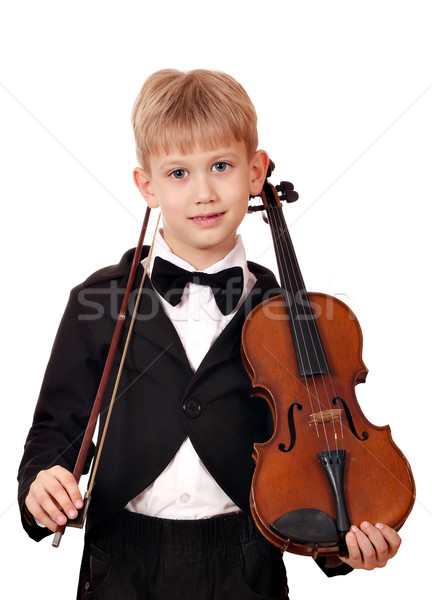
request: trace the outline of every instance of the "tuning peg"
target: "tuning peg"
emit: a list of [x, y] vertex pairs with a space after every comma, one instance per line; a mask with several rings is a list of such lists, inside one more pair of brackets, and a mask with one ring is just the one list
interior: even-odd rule
[[256, 206], [249, 206], [247, 210], [248, 213], [251, 213], [259, 211], [264, 211], [265, 209], [263, 205], [258, 205]]
[[289, 203], [296, 201], [299, 197], [298, 193], [294, 189], [293, 183], [286, 181], [282, 181], [280, 184], [275, 186], [277, 191], [280, 193], [280, 199], [288, 202]]

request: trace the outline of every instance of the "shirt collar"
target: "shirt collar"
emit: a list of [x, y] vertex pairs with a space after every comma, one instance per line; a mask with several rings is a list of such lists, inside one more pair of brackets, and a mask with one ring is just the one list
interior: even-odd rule
[[[234, 247], [225, 257], [202, 271], [208, 273], [215, 273], [224, 269], [236, 266], [240, 266], [243, 270], [245, 281], [252, 275], [248, 270], [245, 249], [240, 235], [237, 233]], [[163, 230], [159, 229], [156, 235], [153, 250], [148, 269], [149, 274], [151, 274], [155, 257], [159, 256], [177, 266], [189, 271], [196, 271], [196, 269], [189, 263], [173, 253], [166, 242], [163, 237]]]

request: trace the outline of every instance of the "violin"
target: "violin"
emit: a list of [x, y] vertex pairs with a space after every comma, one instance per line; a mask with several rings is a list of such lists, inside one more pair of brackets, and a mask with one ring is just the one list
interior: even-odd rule
[[409, 463], [392, 438], [389, 426], [375, 426], [366, 419], [355, 396], [355, 385], [364, 382], [368, 371], [362, 359], [362, 334], [360, 326], [352, 311], [340, 300], [322, 293], [307, 292], [282, 210], [281, 201], [294, 202], [298, 197], [291, 183], [283, 182], [275, 188], [267, 179], [261, 192], [262, 206], [250, 207], [249, 211], [265, 210], [271, 230], [281, 282], [282, 293], [261, 303], [247, 316], [242, 333], [242, 351], [244, 364], [252, 383], [251, 396], [261, 396], [269, 406], [273, 417], [274, 431], [269, 441], [255, 444], [253, 454], [255, 465], [250, 497], [252, 515], [259, 530], [272, 543], [283, 551], [309, 556], [346, 555], [345, 535], [352, 525], [366, 520], [372, 523], [383, 522], [397, 530], [404, 524], [414, 504], [415, 486]]

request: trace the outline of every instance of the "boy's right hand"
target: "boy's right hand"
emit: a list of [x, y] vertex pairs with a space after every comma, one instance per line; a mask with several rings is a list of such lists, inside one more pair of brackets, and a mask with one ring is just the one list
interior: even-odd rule
[[40, 471], [30, 487], [25, 502], [26, 507], [35, 519], [55, 533], [58, 525], [66, 525], [67, 518], [72, 519], [77, 517], [78, 513], [77, 509], [82, 508], [83, 502], [82, 497], [75, 478], [71, 472], [61, 466], [57, 465], [49, 469]]

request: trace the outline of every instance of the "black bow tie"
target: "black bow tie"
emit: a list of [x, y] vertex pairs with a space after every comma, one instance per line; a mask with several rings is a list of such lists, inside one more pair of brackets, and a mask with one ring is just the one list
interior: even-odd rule
[[185, 285], [189, 282], [201, 285], [207, 285], [211, 287], [218, 307], [222, 314], [226, 315], [232, 312], [238, 303], [242, 294], [243, 288], [243, 271], [241, 267], [232, 267], [213, 274], [209, 274], [201, 272], [191, 272], [181, 268], [159, 257], [156, 257], [154, 263], [151, 276], [151, 281], [154, 287], [171, 305], [176, 306], [180, 301], [184, 291]]

